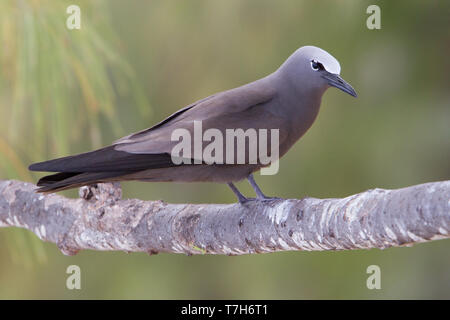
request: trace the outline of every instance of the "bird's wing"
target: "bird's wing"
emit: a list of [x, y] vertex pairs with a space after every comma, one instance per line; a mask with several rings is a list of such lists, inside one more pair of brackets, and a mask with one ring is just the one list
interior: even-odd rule
[[276, 91], [269, 86], [259, 83], [253, 83], [211, 96], [180, 110], [157, 125], [151, 128], [118, 140], [115, 146], [115, 150], [136, 154], [156, 154], [165, 153], [170, 154], [174, 147], [180, 140], [172, 141], [172, 133], [177, 129], [187, 129], [194, 137], [194, 121], [201, 121], [203, 132], [208, 129], [213, 128], [220, 130], [225, 135], [225, 130], [239, 128], [245, 130], [250, 128], [259, 129], [280, 129], [280, 140], [286, 139], [286, 135], [283, 126], [286, 122], [275, 114], [271, 108], [276, 108], [276, 104], [272, 102], [276, 97]]
[[[106, 172], [113, 173], [134, 172], [150, 169], [171, 167], [175, 165], [171, 158], [172, 149], [179, 141], [171, 141], [172, 132], [179, 128], [185, 128], [193, 134], [193, 125], [195, 120], [202, 120], [203, 130], [210, 128], [216, 128], [223, 132], [227, 129], [238, 128], [246, 129], [251, 128], [278, 128], [282, 126], [282, 121], [271, 114], [268, 108], [260, 108], [275, 97], [275, 92], [269, 88], [262, 86], [253, 86], [251, 84], [214, 95], [201, 100], [180, 110], [153, 127], [120, 139], [113, 145], [89, 152], [33, 164], [28, 168], [33, 171], [67, 172], [68, 173]], [[57, 175], [58, 179], [63, 177]]]
[[151, 131], [170, 123], [175, 120], [182, 114], [205, 101], [212, 99], [216, 95], [212, 95], [197, 101], [177, 111], [155, 125], [151, 127], [137, 132], [121, 138], [113, 142], [113, 144], [118, 144], [122, 143], [135, 142], [146, 136]]
[[122, 151], [115, 150], [113, 146], [108, 146], [97, 150], [47, 161], [43, 162], [35, 163], [29, 166], [29, 170], [34, 171], [63, 172], [75, 173], [86, 172], [114, 172], [139, 171], [151, 168], [157, 168], [170, 167], [172, 162], [170, 154], [165, 153], [155, 154], [134, 154]]

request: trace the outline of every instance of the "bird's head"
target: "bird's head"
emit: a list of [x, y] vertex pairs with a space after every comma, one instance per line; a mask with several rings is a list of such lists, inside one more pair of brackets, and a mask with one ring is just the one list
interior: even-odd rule
[[304, 46], [295, 51], [280, 68], [283, 72], [287, 73], [289, 78], [293, 81], [296, 86], [302, 90], [317, 90], [322, 93], [331, 86], [339, 89], [355, 97], [358, 96], [350, 84], [345, 81], [340, 75], [341, 68], [339, 62], [331, 55], [327, 52], [317, 47], [311, 46]]

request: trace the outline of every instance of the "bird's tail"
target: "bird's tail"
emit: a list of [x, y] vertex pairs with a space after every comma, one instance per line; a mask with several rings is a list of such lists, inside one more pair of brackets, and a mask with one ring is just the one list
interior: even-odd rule
[[130, 172], [117, 171], [115, 172], [89, 172], [79, 173], [63, 172], [51, 175], [45, 176], [38, 181], [37, 185], [39, 188], [35, 191], [46, 193], [51, 193], [64, 190], [102, 182], [117, 181], [119, 177]]
[[123, 176], [145, 170], [150, 169], [162, 168], [174, 166], [170, 154], [165, 153], [161, 154], [134, 154], [115, 150], [113, 145], [104, 148], [89, 152], [33, 164], [29, 166], [29, 170], [34, 171], [42, 171], [57, 172], [57, 173], [43, 177], [36, 183], [40, 187], [37, 192], [53, 192], [102, 182], [117, 181]]

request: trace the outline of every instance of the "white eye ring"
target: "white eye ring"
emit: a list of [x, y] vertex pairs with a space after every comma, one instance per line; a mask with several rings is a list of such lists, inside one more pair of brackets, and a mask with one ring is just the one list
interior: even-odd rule
[[312, 60], [311, 63], [311, 67], [314, 71], [318, 71], [323, 68], [323, 67], [320, 62], [316, 61], [317, 60]]

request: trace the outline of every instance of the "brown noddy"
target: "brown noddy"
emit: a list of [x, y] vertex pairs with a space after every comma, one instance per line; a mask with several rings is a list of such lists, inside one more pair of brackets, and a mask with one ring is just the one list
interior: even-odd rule
[[[254, 189], [259, 200], [273, 199], [264, 195], [254, 180], [253, 173], [265, 166], [258, 159], [257, 163], [246, 162], [242, 164], [223, 162], [211, 163], [188, 161], [176, 165], [171, 156], [174, 146], [180, 141], [174, 141], [172, 135], [176, 129], [184, 129], [195, 135], [194, 122], [201, 122], [203, 130], [215, 128], [225, 135], [226, 129], [278, 129], [279, 157], [283, 156], [292, 146], [312, 125], [318, 113], [322, 96], [329, 87], [336, 87], [356, 98], [356, 91], [340, 77], [340, 66], [338, 61], [326, 51], [313, 46], [306, 46], [298, 49], [273, 73], [263, 78], [236, 88], [215, 94], [186, 106], [152, 127], [119, 139], [109, 146], [89, 152], [33, 164], [28, 168], [33, 171], [58, 172], [44, 177], [37, 182], [39, 192], [51, 192], [103, 182], [132, 180], [160, 182], [164, 181], [187, 182], [212, 182], [227, 183], [241, 202], [248, 201], [232, 183], [247, 178]], [[246, 161], [249, 157], [249, 143], [245, 145]]]

